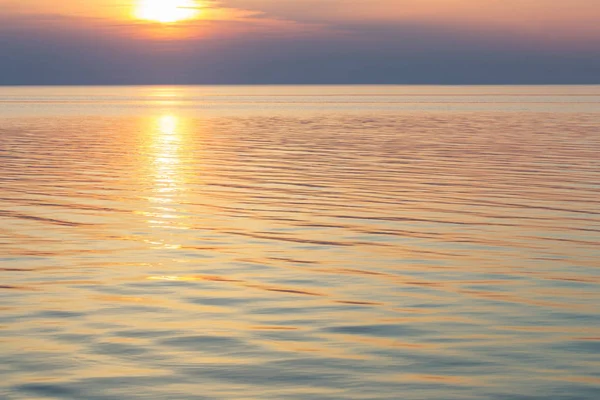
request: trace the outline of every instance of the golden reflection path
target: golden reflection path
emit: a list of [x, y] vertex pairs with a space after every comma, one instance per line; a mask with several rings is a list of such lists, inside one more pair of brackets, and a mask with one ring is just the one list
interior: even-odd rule
[[148, 149], [146, 162], [147, 166], [147, 178], [149, 186], [149, 209], [144, 213], [147, 225], [152, 229], [153, 237], [147, 241], [155, 248], [176, 249], [181, 247], [173, 230], [189, 229], [185, 223], [186, 215], [183, 205], [188, 189], [184, 165], [187, 157], [189, 136], [186, 128], [181, 118], [173, 113], [163, 113], [153, 119], [147, 131]]

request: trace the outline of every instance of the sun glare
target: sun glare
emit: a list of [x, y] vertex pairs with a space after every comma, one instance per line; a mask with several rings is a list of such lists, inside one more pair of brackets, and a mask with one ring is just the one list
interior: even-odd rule
[[192, 0], [139, 0], [135, 9], [134, 15], [138, 19], [152, 21], [162, 23], [172, 23], [195, 18], [200, 14], [199, 5], [196, 1]]

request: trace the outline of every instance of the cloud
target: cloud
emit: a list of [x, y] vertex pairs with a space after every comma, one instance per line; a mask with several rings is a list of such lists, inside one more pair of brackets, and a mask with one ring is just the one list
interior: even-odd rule
[[449, 29], [465, 29], [477, 34], [523, 38], [527, 40], [533, 40], [574, 45], [589, 45], [600, 40], [600, 3], [596, 0], [572, 0], [568, 2], [553, 0], [487, 0], [483, 2], [474, 0], [373, 0], [365, 1], [343, 0], [304, 0], [300, 1], [246, 0], [222, 0], [226, 6], [258, 10], [272, 17], [292, 20], [302, 23], [318, 23], [334, 27], [340, 25], [371, 25], [396, 26], [407, 24], [417, 24]]
[[468, 26], [409, 20], [393, 22], [344, 19], [323, 21], [299, 16], [293, 20], [272, 10], [242, 9], [243, 3], [222, 2], [211, 5], [215, 11], [204, 21], [194, 21], [168, 28], [140, 21], [48, 14], [16, 14], [0, 16], [0, 51], [3, 57], [0, 67], [0, 84], [208, 84], [231, 83], [432, 83], [453, 84], [476, 83], [600, 83], [600, 42], [577, 39], [576, 43], [533, 36], [524, 37], [521, 32], [492, 29], [483, 32]]

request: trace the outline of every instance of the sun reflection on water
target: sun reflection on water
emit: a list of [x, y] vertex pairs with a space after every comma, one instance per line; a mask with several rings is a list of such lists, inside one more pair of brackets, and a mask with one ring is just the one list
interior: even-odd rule
[[153, 155], [153, 163], [155, 171], [154, 181], [155, 201], [163, 203], [171, 203], [174, 201], [173, 194], [182, 191], [182, 180], [180, 168], [181, 161], [182, 141], [181, 133], [179, 131], [179, 118], [174, 115], [163, 115], [158, 118], [156, 122], [156, 130], [153, 136], [155, 153]]
[[187, 191], [185, 173], [184, 169], [187, 135], [180, 117], [174, 114], [167, 113], [153, 119], [152, 127], [148, 129], [149, 135], [150, 148], [148, 160], [150, 191], [148, 198], [151, 207], [143, 214], [147, 217], [147, 222], [150, 227], [157, 229], [161, 229], [152, 240], [148, 240], [148, 244], [154, 247], [176, 249], [181, 247], [172, 234], [173, 229], [189, 229], [184, 221], [186, 217], [183, 208], [184, 198]]

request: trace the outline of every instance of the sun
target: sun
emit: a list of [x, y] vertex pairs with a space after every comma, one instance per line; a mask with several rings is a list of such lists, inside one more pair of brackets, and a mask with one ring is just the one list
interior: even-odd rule
[[152, 21], [162, 23], [173, 23], [196, 18], [200, 13], [199, 6], [197, 2], [193, 0], [138, 0], [134, 13], [135, 18], [142, 20]]

